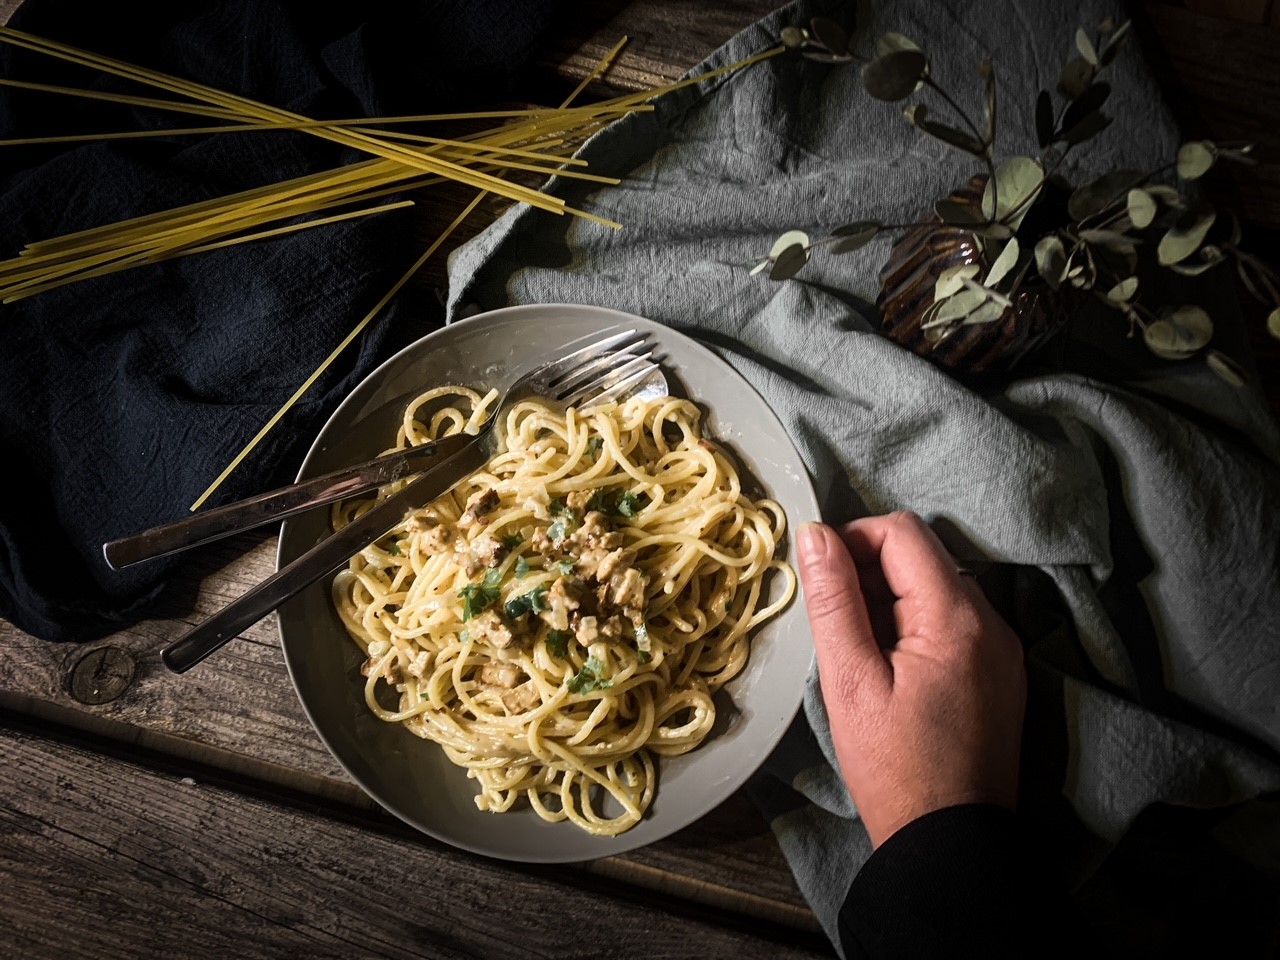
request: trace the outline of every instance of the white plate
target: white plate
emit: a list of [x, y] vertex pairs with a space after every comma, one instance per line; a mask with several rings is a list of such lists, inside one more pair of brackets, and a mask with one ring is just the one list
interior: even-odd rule
[[[569, 823], [548, 824], [526, 807], [499, 815], [475, 808], [476, 785], [434, 744], [371, 715], [363, 700], [362, 654], [341, 625], [329, 599], [331, 578], [324, 579], [279, 608], [279, 627], [284, 655], [299, 699], [319, 735], [350, 776], [384, 808], [432, 837], [480, 854], [526, 862], [574, 862], [620, 853], [664, 838], [707, 813], [737, 790], [768, 756], [797, 712], [813, 659], [812, 639], [799, 595], [776, 618], [756, 631], [746, 669], [716, 696], [718, 719], [709, 739], [686, 756], [659, 761], [656, 795], [644, 821], [616, 838], [594, 838]], [[794, 533], [799, 524], [818, 517], [817, 503], [805, 468], [779, 420], [745, 379], [705, 346], [660, 324], [617, 311], [583, 305], [533, 305], [496, 310], [448, 326], [405, 348], [366, 378], [338, 408], [321, 431], [299, 472], [302, 479], [375, 455], [391, 444], [405, 403], [430, 386], [458, 383], [481, 387], [506, 383], [511, 373], [554, 357], [570, 341], [619, 325], [650, 331], [673, 393], [694, 399], [705, 412], [704, 431], [732, 448], [747, 474], [784, 508], [788, 522], [785, 555], [795, 561]], [[326, 509], [284, 523], [277, 562], [284, 565], [330, 533]]]

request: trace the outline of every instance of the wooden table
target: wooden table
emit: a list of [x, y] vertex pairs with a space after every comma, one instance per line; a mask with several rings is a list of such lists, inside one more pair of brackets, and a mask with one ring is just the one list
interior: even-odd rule
[[[32, 638], [0, 620], [0, 935], [6, 955], [29, 957], [477, 956], [794, 957], [833, 955], [766, 825], [741, 793], [672, 838], [623, 856], [559, 867], [506, 864], [459, 852], [412, 831], [387, 814], [347, 779], [313, 732], [291, 690], [271, 617], [179, 680], [157, 658], [160, 647], [246, 590], [273, 570], [274, 534], [234, 538], [201, 552], [181, 580], [191, 604], [175, 605], [99, 643], [60, 646]], [[1262, 233], [1280, 226], [1275, 51], [1280, 45], [1276, 28], [1202, 15], [1175, 4], [1147, 3], [1156, 43], [1170, 39], [1172, 76], [1190, 90], [1190, 118], [1227, 137], [1247, 128], [1264, 143], [1265, 164], [1223, 186], [1241, 193]], [[633, 2], [579, 3], [538, 64], [548, 96], [575, 83], [623, 33], [634, 39], [609, 81], [621, 89], [643, 89], [674, 78], [776, 4], [774, 0], [735, 0], [708, 8], [675, 0]], [[1246, 77], [1212, 52], [1229, 41], [1271, 67], [1271, 75]], [[18, 4], [0, 0], [0, 16], [7, 17]]]

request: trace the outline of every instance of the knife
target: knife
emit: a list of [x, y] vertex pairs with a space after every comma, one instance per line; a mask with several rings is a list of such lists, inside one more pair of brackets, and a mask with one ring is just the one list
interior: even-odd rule
[[386, 484], [420, 473], [459, 451], [475, 439], [471, 434], [456, 434], [425, 444], [381, 456], [368, 461], [195, 514], [190, 517], [103, 544], [104, 559], [112, 569], [118, 570], [128, 565], [182, 551], [275, 521], [280, 521], [319, 506], [368, 492]]
[[162, 660], [172, 672], [183, 673], [234, 638], [238, 633], [260, 620], [285, 601], [324, 576], [338, 569], [352, 556], [390, 531], [409, 514], [443, 495], [487, 462], [488, 449], [478, 436], [466, 436], [470, 443], [296, 559], [161, 650]]

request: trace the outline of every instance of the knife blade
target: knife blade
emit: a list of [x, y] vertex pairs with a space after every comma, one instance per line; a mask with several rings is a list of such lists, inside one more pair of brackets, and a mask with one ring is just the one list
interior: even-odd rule
[[381, 456], [359, 464], [194, 514], [190, 517], [108, 542], [103, 545], [103, 554], [108, 566], [117, 570], [135, 563], [173, 554], [272, 522], [277, 522], [319, 506], [368, 492], [389, 483], [427, 470], [475, 441], [474, 435], [456, 434], [425, 444]]
[[234, 638], [237, 634], [260, 620], [285, 601], [327, 574], [339, 569], [350, 557], [391, 530], [410, 513], [446, 493], [485, 464], [489, 455], [488, 446], [481, 437], [472, 436], [470, 444], [430, 469], [409, 484], [297, 558], [268, 578], [161, 650], [162, 660], [172, 672], [183, 673]]

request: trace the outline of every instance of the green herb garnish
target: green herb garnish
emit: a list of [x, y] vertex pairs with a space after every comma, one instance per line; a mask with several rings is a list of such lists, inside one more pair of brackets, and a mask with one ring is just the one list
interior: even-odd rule
[[458, 597], [463, 600], [463, 622], [467, 621], [489, 607], [499, 599], [500, 593], [497, 583], [501, 576], [498, 570], [492, 569], [486, 575], [484, 583], [471, 583], [467, 585], [458, 593]]
[[524, 578], [528, 573], [530, 568], [525, 557], [522, 555], [518, 557], [514, 567], [514, 573], [517, 578]]
[[519, 533], [514, 533], [503, 536], [501, 541], [503, 545], [510, 549], [515, 549], [524, 543], [524, 537]]
[[630, 518], [639, 513], [649, 502], [648, 494], [642, 493], [638, 494], [628, 491], [621, 495], [616, 506], [616, 511], [623, 516]]
[[603, 445], [603, 438], [599, 436], [592, 436], [587, 440], [586, 450], [588, 454], [594, 457], [599, 453]]
[[539, 613], [548, 609], [545, 598], [548, 588], [545, 583], [539, 585], [529, 592], [513, 598], [506, 603], [505, 608], [506, 615], [509, 619], [516, 620], [530, 613]]
[[562, 630], [549, 630], [546, 636], [546, 646], [549, 653], [558, 658], [566, 658], [568, 651], [568, 642], [573, 636], [570, 631]]
[[576, 675], [567, 682], [568, 691], [575, 694], [582, 694], [597, 690], [607, 689], [613, 685], [613, 680], [602, 678], [601, 673], [604, 668], [604, 664], [599, 658], [590, 657]]

